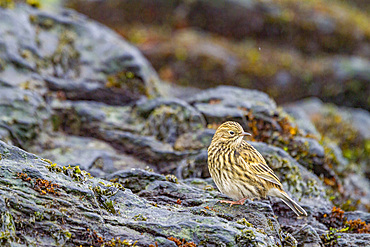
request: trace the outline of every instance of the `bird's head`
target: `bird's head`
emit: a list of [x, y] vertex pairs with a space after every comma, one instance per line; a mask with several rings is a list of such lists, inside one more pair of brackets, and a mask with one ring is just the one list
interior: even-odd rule
[[250, 136], [251, 134], [244, 131], [242, 127], [239, 123], [231, 121], [227, 121], [220, 125], [216, 131], [216, 132], [212, 140], [212, 142], [231, 143], [240, 144], [243, 139], [244, 136]]

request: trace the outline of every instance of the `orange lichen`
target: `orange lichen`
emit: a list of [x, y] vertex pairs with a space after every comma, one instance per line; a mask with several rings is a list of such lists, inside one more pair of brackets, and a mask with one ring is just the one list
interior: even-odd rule
[[333, 206], [331, 213], [329, 215], [325, 214], [323, 216], [324, 219], [321, 221], [324, 223], [329, 227], [333, 228], [334, 229], [342, 229], [341, 231], [345, 232], [354, 233], [370, 233], [370, 224], [368, 224], [360, 219], [352, 220], [347, 221], [347, 217], [345, 217], [345, 211], [338, 207]]
[[294, 136], [298, 134], [298, 127], [296, 126], [292, 126], [292, 125], [288, 119], [288, 118], [285, 117], [278, 121], [278, 123], [282, 129], [283, 134], [288, 134], [286, 135]]
[[219, 99], [211, 99], [209, 102], [209, 104], [218, 104], [222, 101]]
[[30, 177], [29, 178], [27, 174], [23, 173], [17, 173], [18, 178], [22, 179], [24, 181], [30, 182], [32, 179]]
[[136, 245], [138, 241], [129, 240], [127, 239], [121, 240], [120, 237], [113, 238], [110, 240], [108, 240], [102, 236], [99, 235], [97, 231], [87, 228], [86, 230], [85, 237], [84, 239], [88, 241], [90, 246], [118, 246], [116, 247], [123, 246], [136, 246]]
[[25, 173], [17, 173], [17, 177], [23, 180], [23, 181], [31, 183], [33, 185], [33, 189], [37, 191], [41, 194], [44, 195], [48, 193], [51, 194], [58, 195], [60, 194], [56, 191], [59, 187], [59, 185], [57, 184], [55, 184], [47, 180], [38, 178], [38, 179], [35, 180], [31, 178]]
[[220, 212], [212, 207], [211, 209], [209, 206], [208, 206], [203, 207], [208, 210], [209, 210], [216, 212]]
[[344, 210], [343, 210], [340, 208], [338, 208], [334, 206], [332, 209], [331, 216], [331, 217], [341, 221], [345, 220], [344, 219]]
[[50, 193], [51, 194], [58, 195], [59, 193], [55, 190], [60, 187], [59, 186], [58, 184], [51, 183], [50, 181], [38, 178], [35, 183], [34, 185], [34, 189], [42, 194]]
[[156, 242], [155, 241], [155, 245], [151, 244], [150, 243], [149, 247], [158, 247], [158, 243]]
[[179, 199], [177, 199], [176, 203], [180, 205], [182, 204], [182, 201]]
[[349, 231], [355, 233], [370, 233], [370, 224], [366, 224], [366, 222], [365, 222], [360, 219], [358, 219], [354, 220], [346, 221], [345, 224], [348, 228], [349, 226]]
[[328, 178], [324, 177], [324, 183], [327, 185], [331, 186], [335, 186], [336, 184], [336, 182], [334, 178]]
[[89, 229], [86, 230], [89, 232], [91, 238], [93, 239], [94, 245], [97, 244], [103, 244], [105, 240], [102, 236], [98, 236], [100, 235], [94, 230], [92, 231]]
[[172, 241], [175, 242], [178, 247], [196, 247], [196, 244], [193, 242], [189, 242], [185, 241], [185, 239], [182, 240], [182, 241], [174, 237], [168, 237], [167, 239]]

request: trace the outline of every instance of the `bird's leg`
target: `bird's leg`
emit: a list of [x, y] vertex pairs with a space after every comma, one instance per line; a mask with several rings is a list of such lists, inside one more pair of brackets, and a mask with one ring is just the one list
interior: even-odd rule
[[243, 205], [244, 203], [248, 198], [243, 198], [237, 201], [233, 201], [221, 200], [218, 202], [222, 203], [225, 203], [230, 204], [230, 208], [232, 205]]

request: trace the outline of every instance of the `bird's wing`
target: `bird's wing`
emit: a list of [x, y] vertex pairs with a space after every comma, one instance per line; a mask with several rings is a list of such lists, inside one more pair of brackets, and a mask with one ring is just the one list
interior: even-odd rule
[[237, 153], [238, 153], [238, 162], [242, 163], [242, 165], [246, 167], [244, 168], [246, 169], [253, 173], [258, 177], [275, 184], [279, 186], [282, 186], [279, 179], [275, 174], [271, 168], [267, 165], [264, 159], [260, 153], [253, 147], [249, 144], [245, 142], [243, 142], [240, 148]]

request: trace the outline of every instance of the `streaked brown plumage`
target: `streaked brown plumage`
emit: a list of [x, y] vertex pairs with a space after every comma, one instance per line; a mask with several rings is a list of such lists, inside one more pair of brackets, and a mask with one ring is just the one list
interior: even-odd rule
[[250, 134], [245, 132], [239, 123], [228, 121], [219, 126], [208, 149], [208, 165], [210, 173], [215, 183], [220, 191], [237, 201], [221, 201], [221, 202], [233, 204], [243, 204], [246, 199], [263, 198], [267, 196], [275, 196], [280, 198], [285, 203], [299, 216], [303, 215], [307, 216], [306, 211], [288, 196], [288, 195], [283, 189], [279, 179], [268, 165], [260, 153], [252, 146], [243, 140], [243, 137]]

